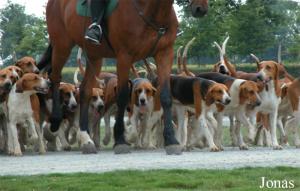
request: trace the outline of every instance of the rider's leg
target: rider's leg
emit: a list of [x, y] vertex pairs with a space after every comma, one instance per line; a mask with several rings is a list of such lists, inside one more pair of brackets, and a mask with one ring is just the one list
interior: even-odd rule
[[102, 29], [100, 25], [102, 21], [104, 14], [104, 9], [106, 4], [106, 0], [91, 0], [90, 9], [91, 9], [92, 19], [92, 23], [88, 29], [85, 35], [85, 37], [86, 39], [91, 41], [96, 44], [100, 44], [100, 42], [102, 35]]

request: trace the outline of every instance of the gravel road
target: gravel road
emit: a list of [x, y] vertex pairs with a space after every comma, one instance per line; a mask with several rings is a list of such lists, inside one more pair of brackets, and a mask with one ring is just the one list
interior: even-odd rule
[[0, 175], [31, 175], [40, 174], [63, 173], [86, 172], [91, 172], [100, 173], [109, 171], [135, 169], [139, 170], [158, 169], [229, 169], [243, 167], [268, 167], [283, 166], [300, 167], [300, 150], [293, 148], [286, 148], [280, 151], [273, 150], [269, 148], [252, 148], [247, 151], [241, 151], [235, 148], [226, 147], [224, 152], [213, 153], [206, 150], [194, 150], [190, 152], [185, 152], [179, 156], [167, 156], [163, 150], [148, 151], [134, 150], [131, 154], [121, 155], [117, 155], [113, 154], [113, 151], [101, 151], [93, 155], [84, 155], [79, 152], [49, 152], [44, 155], [38, 155], [26, 154], [21, 157], [0, 156]]

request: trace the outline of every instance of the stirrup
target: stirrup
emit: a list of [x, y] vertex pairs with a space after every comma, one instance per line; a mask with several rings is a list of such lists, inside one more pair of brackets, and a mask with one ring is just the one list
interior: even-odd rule
[[90, 29], [94, 27], [97, 27], [99, 30], [99, 39], [96, 39], [92, 38], [89, 36], [87, 34], [88, 30], [86, 33], [84, 37], [87, 41], [88, 40], [97, 45], [98, 45], [102, 44], [99, 42], [101, 41], [103, 32], [101, 26], [96, 23], [93, 23], [87, 28]]

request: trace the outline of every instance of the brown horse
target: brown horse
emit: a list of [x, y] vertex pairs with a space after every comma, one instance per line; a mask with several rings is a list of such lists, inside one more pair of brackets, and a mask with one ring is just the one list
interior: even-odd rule
[[[102, 44], [98, 46], [85, 41], [84, 36], [84, 32], [91, 22], [90, 18], [79, 16], [76, 12], [76, 4], [77, 0], [49, 0], [46, 9], [46, 15], [50, 44], [47, 50], [39, 64], [40, 69], [47, 66], [51, 63], [51, 71], [50, 78], [52, 82], [53, 104], [53, 110], [51, 118], [51, 131], [57, 131], [62, 118], [61, 108], [59, 108], [60, 97], [58, 88], [61, 77], [62, 69], [68, 58], [73, 47], [77, 44], [86, 51], [89, 62], [80, 90], [80, 123], [79, 140], [81, 144], [83, 153], [96, 153], [95, 145], [88, 135], [88, 102], [91, 96], [92, 88], [95, 84], [95, 76], [101, 71], [102, 57], [117, 58], [118, 92], [118, 98], [117, 103], [118, 109], [114, 131], [115, 145], [114, 147], [115, 153], [126, 153], [130, 152], [130, 148], [124, 137], [124, 112], [129, 99], [129, 89], [128, 85], [129, 75], [129, 69], [135, 61], [141, 60], [152, 55], [157, 63], [158, 79], [161, 90], [161, 104], [164, 111], [164, 137], [167, 154], [181, 154], [181, 149], [177, 141], [174, 136], [171, 119], [171, 107], [172, 103], [169, 83], [171, 68], [173, 61], [173, 44], [175, 40], [178, 24], [177, 18], [173, 6], [173, 0], [120, 0], [117, 8], [106, 21], [107, 28], [109, 32], [106, 39], [103, 39]], [[199, 17], [206, 14], [208, 7], [208, 0], [189, 0], [193, 16]], [[163, 34], [162, 35], [158, 42], [159, 34]]]

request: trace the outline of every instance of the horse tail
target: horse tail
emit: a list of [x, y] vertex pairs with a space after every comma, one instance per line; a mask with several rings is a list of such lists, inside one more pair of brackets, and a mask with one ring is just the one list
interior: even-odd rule
[[39, 70], [41, 70], [50, 71], [51, 69], [51, 64], [52, 54], [53, 48], [51, 44], [51, 42], [48, 46], [41, 59], [38, 63], [37, 66]]

